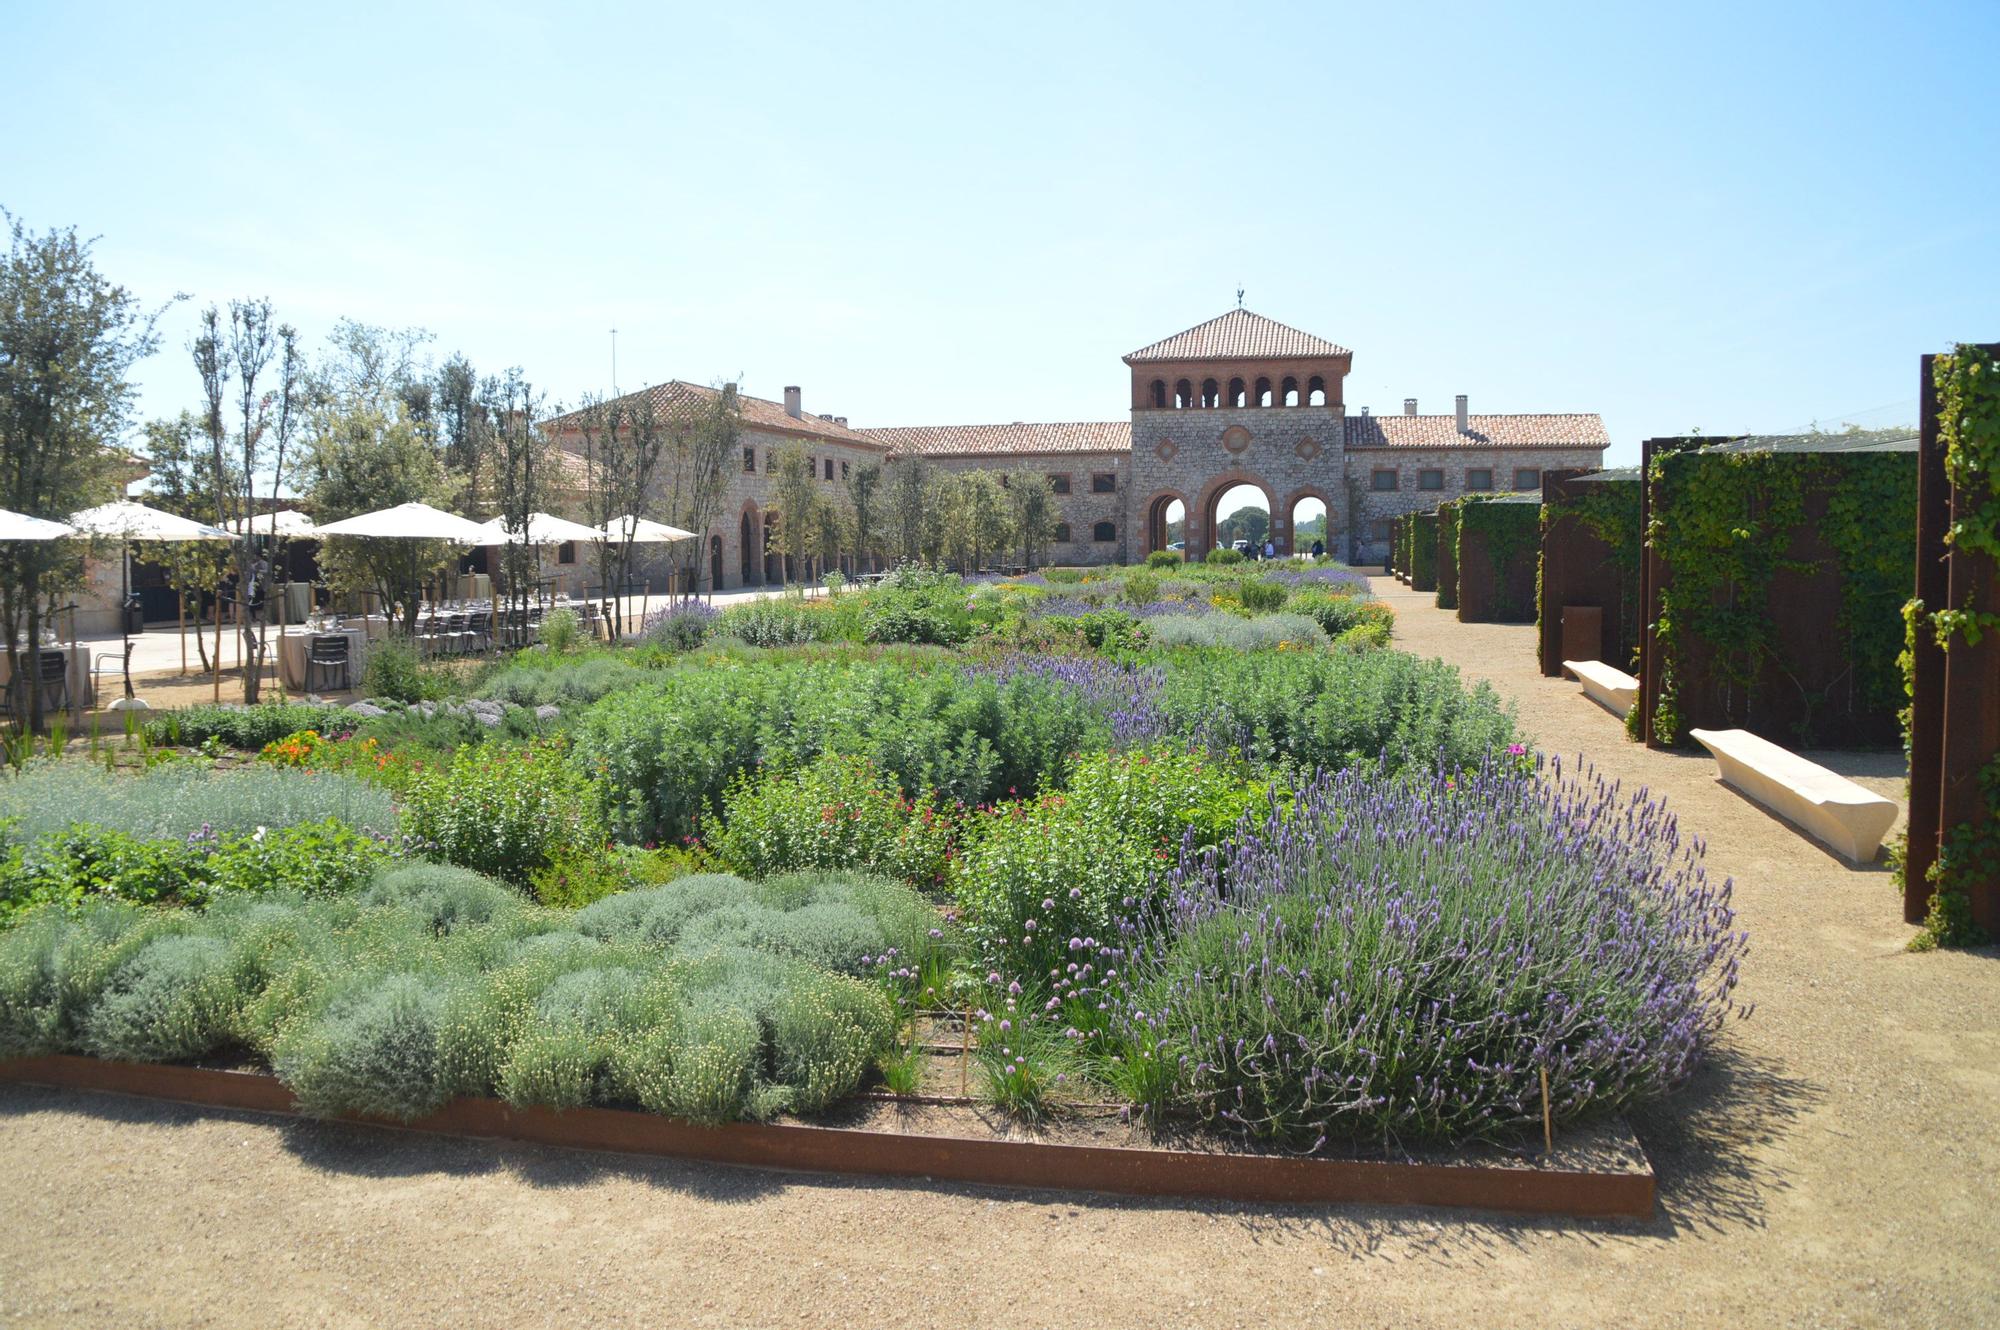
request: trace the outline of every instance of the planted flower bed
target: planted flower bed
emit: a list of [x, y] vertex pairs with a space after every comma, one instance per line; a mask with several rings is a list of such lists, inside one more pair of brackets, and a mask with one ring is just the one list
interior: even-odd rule
[[[73, 752], [0, 781], [8, 861], [0, 870], [0, 1056], [237, 1063], [269, 1069], [307, 1111], [428, 1120], [454, 1103], [498, 1099], [516, 1109], [642, 1110], [702, 1124], [848, 1111], [861, 1093], [937, 1096], [938, 1012], [947, 1013], [963, 1095], [1050, 1130], [1079, 1105], [1119, 1104], [1143, 1129], [1255, 1151], [1512, 1140], [1590, 1121], [1672, 1091], [1730, 1016], [1741, 950], [1726, 900], [1661, 809], [1535, 762], [1491, 691], [1378, 643], [1387, 620], [1341, 570], [1237, 568], [970, 586], [932, 576], [828, 608], [667, 615], [640, 644], [617, 651], [526, 651], [466, 683], [468, 696], [313, 716], [317, 727], [272, 737], [262, 715], [183, 717], [210, 752], [190, 752], [163, 726], [140, 774], [111, 772]], [[340, 872], [308, 873], [294, 839], [332, 836], [346, 834]], [[751, 646], [770, 625], [821, 614], [803, 645]], [[1289, 616], [1312, 631], [1220, 646]], [[1175, 620], [1218, 626], [1177, 646]], [[199, 839], [196, 809], [220, 810]]]

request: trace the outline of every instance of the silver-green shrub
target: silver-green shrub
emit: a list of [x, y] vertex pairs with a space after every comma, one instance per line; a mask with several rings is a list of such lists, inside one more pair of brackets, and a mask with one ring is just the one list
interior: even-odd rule
[[0, 819], [11, 819], [10, 837], [25, 842], [82, 822], [147, 839], [181, 839], [200, 832], [251, 834], [261, 827], [276, 829], [334, 818], [363, 830], [391, 836], [398, 825], [390, 793], [357, 777], [258, 764], [221, 772], [189, 763], [166, 763], [140, 775], [120, 775], [78, 762], [38, 761], [0, 777]]

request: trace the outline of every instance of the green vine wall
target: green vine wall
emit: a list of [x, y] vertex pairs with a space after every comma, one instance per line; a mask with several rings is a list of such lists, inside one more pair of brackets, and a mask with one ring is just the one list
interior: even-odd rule
[[[2000, 369], [1991, 353], [1980, 347], [1963, 345], [1932, 362], [1940, 441], [1944, 446], [1946, 475], [1955, 490], [1957, 515], [1944, 536], [1947, 546], [2000, 560]], [[1962, 823], [1944, 832], [1928, 876], [1933, 888], [1925, 922], [1912, 948], [1978, 945], [1990, 940], [1971, 918], [1970, 888], [2000, 880], [2000, 753], [1981, 769], [1979, 785], [1988, 812], [1983, 824]], [[1940, 647], [1948, 652], [1957, 640], [1976, 647], [1987, 633], [2000, 632], [2000, 616], [1963, 606], [1928, 610], [1922, 601], [1911, 600], [1905, 608], [1905, 698], [1913, 678], [1913, 656], [1917, 633], [1927, 626]], [[1905, 750], [1909, 751], [1909, 709], [1903, 710]]]
[[[1711, 647], [1711, 665], [1731, 712], [1748, 711], [1772, 664], [1795, 684], [1804, 670], [1780, 651], [1770, 601], [1772, 582], [1781, 572], [1813, 577], [1830, 571], [1839, 578], [1841, 605], [1833, 630], [1850, 670], [1857, 707], [1891, 714], [1902, 700], [1900, 607], [1912, 582], [1917, 467], [1911, 453], [1705, 452], [1668, 453], [1653, 460], [1655, 503], [1649, 538], [1670, 571], [1655, 611], [1661, 678], [1653, 714], [1654, 733], [1669, 743], [1685, 739], [1680, 703], [1686, 644], [1699, 639]], [[1833, 557], [1802, 561], [1787, 553], [1806, 518], [1806, 497], [1822, 489], [1828, 494], [1827, 511], [1815, 524]], [[1794, 739], [1809, 745], [1817, 741], [1816, 709], [1828, 700], [1798, 683], [1806, 717]]]
[[[1538, 605], [1511, 596], [1509, 569], [1532, 552], [1535, 556], [1538, 582], [1541, 517], [1541, 505], [1468, 496], [1459, 502], [1456, 563], [1462, 604], [1466, 577], [1465, 544], [1468, 533], [1483, 537], [1494, 584], [1490, 604], [1494, 615], [1501, 620], [1534, 621]], [[1527, 594], [1538, 599], [1538, 587]]]
[[1436, 521], [1430, 514], [1414, 514], [1407, 518], [1411, 533], [1410, 570], [1412, 587], [1419, 590], [1435, 587], [1437, 570]]

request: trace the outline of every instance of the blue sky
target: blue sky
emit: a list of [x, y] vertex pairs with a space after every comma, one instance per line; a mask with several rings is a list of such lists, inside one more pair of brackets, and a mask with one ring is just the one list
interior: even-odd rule
[[[438, 357], [461, 350], [484, 372], [519, 363], [558, 400], [609, 386], [611, 327], [617, 326], [620, 385], [737, 375], [764, 397], [801, 383], [808, 408], [879, 425], [1118, 418], [1127, 404], [1122, 353], [1224, 311], [1241, 283], [1248, 307], [1352, 347], [1349, 408], [1445, 410], [1464, 391], [1477, 411], [1599, 410], [1624, 461], [1647, 434], [1913, 420], [1918, 355], [1960, 339], [2000, 339], [2000, 176], [1991, 146], [2000, 4], [1265, 6], [1238, 15], [1221, 6], [334, 6], [275, 25], [254, 7], [14, 5], [8, 17], [0, 203], [35, 227], [69, 223], [98, 236], [101, 267], [151, 300], [265, 295], [316, 344], [337, 316], [432, 330]], [[169, 319], [165, 350], [143, 367], [144, 409], [158, 415], [194, 402], [189, 303]]]

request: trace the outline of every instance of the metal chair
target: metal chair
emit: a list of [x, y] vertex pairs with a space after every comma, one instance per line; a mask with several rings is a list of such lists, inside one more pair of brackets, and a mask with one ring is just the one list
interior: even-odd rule
[[[306, 682], [307, 692], [346, 691], [352, 687], [352, 659], [350, 638], [344, 634], [313, 635], [308, 644]], [[338, 678], [338, 686], [323, 686], [323, 682]]]
[[[23, 662], [39, 674], [42, 712], [46, 715], [68, 709], [70, 701], [69, 678], [69, 656], [65, 651], [43, 649], [36, 652], [33, 662]], [[28, 672], [24, 669], [10, 681], [7, 691], [7, 707], [16, 716], [26, 716], [29, 701]]]
[[494, 644], [493, 631], [493, 614], [489, 608], [471, 611], [467, 617], [465, 636], [467, 648], [484, 653], [492, 650]]

